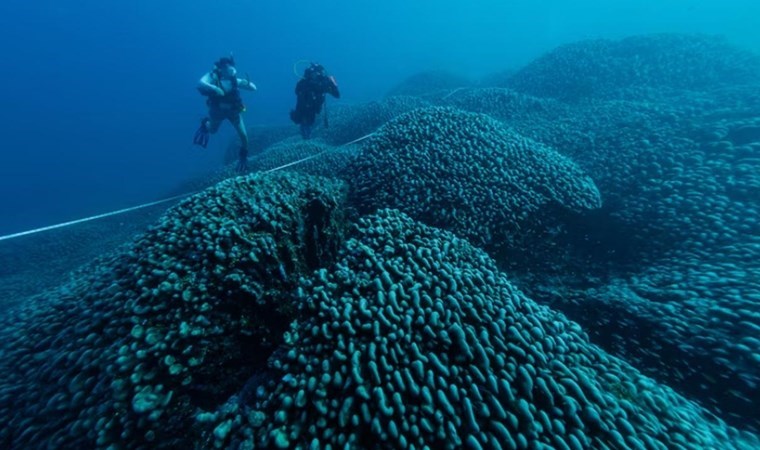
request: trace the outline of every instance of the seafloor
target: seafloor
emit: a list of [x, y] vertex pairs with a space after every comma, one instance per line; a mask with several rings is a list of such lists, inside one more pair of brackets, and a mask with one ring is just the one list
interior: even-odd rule
[[[282, 127], [251, 130], [257, 148], [250, 175], [232, 178], [227, 171], [180, 188], [201, 191], [165, 211], [154, 210], [0, 243], [0, 286], [4, 310], [0, 330], [0, 447], [9, 449], [394, 448], [425, 449], [758, 449], [760, 410], [760, 57], [709, 36], [649, 35], [614, 41], [584, 41], [560, 47], [518, 70], [496, 74], [478, 83], [438, 71], [412, 76], [386, 97], [370, 104], [329, 107], [329, 127], [317, 130], [318, 139], [304, 142]], [[313, 159], [272, 173], [268, 170], [315, 154]]]

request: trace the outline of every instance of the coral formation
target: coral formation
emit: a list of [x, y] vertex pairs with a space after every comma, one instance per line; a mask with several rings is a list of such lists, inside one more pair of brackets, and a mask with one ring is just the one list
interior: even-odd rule
[[362, 147], [362, 154], [349, 165], [348, 172], [354, 180], [352, 198], [363, 212], [387, 206], [400, 209], [416, 219], [431, 225], [448, 229], [478, 245], [499, 248], [513, 244], [527, 224], [537, 224], [545, 209], [556, 207], [572, 211], [581, 211], [598, 208], [602, 202], [595, 185], [572, 161], [547, 147], [525, 138], [507, 129], [500, 123], [484, 115], [468, 113], [449, 108], [417, 109], [388, 123]]
[[192, 431], [193, 408], [220, 403], [243, 386], [251, 373], [278, 346], [294, 312], [291, 292], [301, 274], [309, 273], [328, 260], [339, 244], [342, 231], [341, 208], [344, 189], [340, 182], [290, 175], [266, 176], [231, 179], [177, 205], [127, 251], [16, 313], [4, 317], [2, 327], [3, 357], [0, 361], [0, 416], [5, 424], [0, 431], [0, 442], [4, 448], [34, 448], [45, 442], [52, 448], [138, 447], [142, 445], [171, 448], [178, 439], [184, 442]]
[[525, 297], [501, 274], [487, 255], [454, 235], [419, 224], [397, 211], [384, 210], [360, 220], [357, 235], [348, 240], [336, 265], [322, 270], [299, 290], [305, 313], [291, 331], [295, 338], [272, 363], [280, 381], [271, 393], [259, 393], [258, 409], [247, 413], [253, 421], [222, 417], [240, 425], [234, 431], [253, 440], [256, 448], [339, 448], [565, 448], [750, 448], [753, 443], [719, 421], [709, 418], [701, 409], [591, 345], [577, 324]]
[[519, 71], [509, 80], [508, 87], [539, 97], [551, 97], [569, 101], [576, 101], [591, 97], [604, 98], [642, 97], [648, 87], [658, 90], [669, 89], [702, 90], [706, 88], [760, 82], [760, 58], [749, 52], [739, 49], [718, 38], [701, 35], [660, 34], [654, 35], [635, 36], [615, 41], [602, 39], [590, 40], [564, 45], [539, 58]]

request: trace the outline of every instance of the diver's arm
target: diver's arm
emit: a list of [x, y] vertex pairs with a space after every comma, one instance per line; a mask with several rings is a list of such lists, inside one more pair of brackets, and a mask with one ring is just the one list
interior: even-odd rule
[[224, 96], [224, 92], [220, 87], [213, 85], [213, 80], [210, 73], [206, 73], [199, 81], [198, 86], [198, 90], [205, 94], [216, 93], [214, 94]]
[[249, 80], [248, 79], [244, 79], [238, 78], [237, 80], [237, 84], [238, 88], [252, 91], [256, 91], [257, 89], [255, 84]]
[[337, 83], [334, 78], [332, 76], [325, 78], [323, 85], [324, 90], [331, 95], [336, 98], [340, 98], [340, 93], [338, 89]]

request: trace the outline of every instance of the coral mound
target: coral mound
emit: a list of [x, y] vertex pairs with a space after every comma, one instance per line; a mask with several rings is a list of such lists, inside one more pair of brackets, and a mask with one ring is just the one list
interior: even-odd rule
[[5, 316], [0, 331], [0, 421], [0, 447], [14, 448], [106, 448], [112, 445], [121, 448], [182, 448], [191, 435], [195, 408], [215, 406], [237, 391], [280, 342], [294, 311], [291, 292], [301, 275], [320, 267], [337, 248], [340, 231], [340, 215], [336, 212], [343, 198], [343, 185], [337, 181], [290, 175], [280, 176], [253, 176], [226, 181], [185, 201], [170, 211], [129, 250], [13, 315]]
[[[626, 90], [633, 88], [704, 90], [725, 86], [760, 81], [760, 59], [748, 52], [735, 48], [722, 39], [710, 36], [670, 34], [656, 34], [631, 37], [617, 41], [605, 40], [590, 40], [561, 46], [530, 64], [515, 74], [508, 83], [508, 87], [533, 95], [559, 98], [565, 100], [576, 100], [589, 97], [618, 98], [626, 95]], [[639, 90], [637, 96], [644, 92]]]
[[299, 294], [304, 305], [304, 318], [292, 327], [293, 342], [273, 363], [281, 380], [269, 395], [261, 393], [256, 412], [236, 432], [254, 439], [255, 448], [462, 448], [475, 449], [562, 448], [750, 448], [724, 423], [707, 418], [701, 409], [591, 345], [578, 325], [525, 297], [507, 281], [487, 255], [449, 233], [424, 226], [397, 211], [385, 210], [359, 220], [358, 235], [348, 240], [336, 265], [305, 284]]
[[348, 168], [354, 181], [354, 200], [364, 212], [384, 207], [399, 208], [414, 218], [430, 225], [448, 229], [478, 245], [500, 247], [513, 241], [521, 226], [536, 220], [542, 210], [556, 206], [572, 211], [580, 211], [598, 208], [601, 204], [600, 196], [593, 182], [572, 161], [549, 148], [521, 136], [486, 115], [469, 113], [451, 108], [433, 107], [412, 111], [388, 123], [370, 140], [362, 146], [362, 154]]

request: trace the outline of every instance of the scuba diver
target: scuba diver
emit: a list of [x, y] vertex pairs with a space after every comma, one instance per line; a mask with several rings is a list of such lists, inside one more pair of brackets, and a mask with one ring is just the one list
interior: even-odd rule
[[201, 120], [201, 124], [194, 136], [194, 143], [206, 148], [209, 140], [209, 134], [216, 133], [224, 120], [228, 120], [234, 127], [237, 132], [241, 142], [239, 153], [238, 171], [242, 172], [246, 170], [248, 151], [248, 138], [242, 114], [245, 110], [240, 91], [241, 89], [256, 91], [256, 86], [248, 78], [244, 79], [238, 78], [233, 56], [219, 58], [212, 71], [203, 75], [198, 84], [198, 89], [202, 95], [207, 96], [208, 116]]
[[334, 77], [327, 74], [323, 66], [316, 63], [311, 63], [309, 67], [305, 69], [303, 76], [298, 82], [295, 89], [297, 100], [295, 109], [290, 111], [290, 117], [293, 122], [300, 125], [300, 129], [303, 139], [309, 139], [311, 135], [311, 131], [314, 124], [316, 115], [320, 112], [325, 101], [325, 95], [328, 93], [336, 98], [340, 98], [337, 82]]

